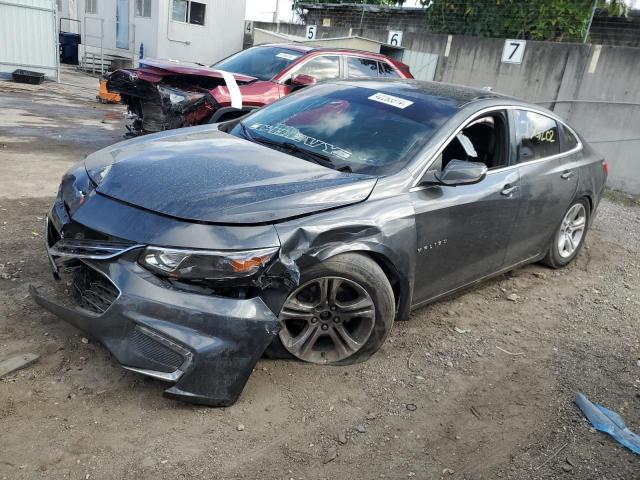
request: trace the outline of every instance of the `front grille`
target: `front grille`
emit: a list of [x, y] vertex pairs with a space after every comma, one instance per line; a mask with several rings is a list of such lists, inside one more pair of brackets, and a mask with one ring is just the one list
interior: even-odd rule
[[49, 221], [48, 216], [45, 220], [46, 232], [45, 231], [47, 242], [47, 246], [50, 246], [56, 243], [61, 239], [61, 235], [55, 227], [53, 222]]
[[185, 362], [185, 357], [168, 346], [156, 340], [142, 331], [139, 327], [133, 329], [130, 335], [130, 339], [133, 345], [141, 355], [157, 364], [156, 369], [167, 372], [172, 372], [179, 369]]
[[82, 308], [90, 311], [99, 315], [103, 314], [118, 297], [119, 293], [118, 289], [105, 277], [88, 266], [82, 264], [73, 268], [72, 293], [77, 305]]

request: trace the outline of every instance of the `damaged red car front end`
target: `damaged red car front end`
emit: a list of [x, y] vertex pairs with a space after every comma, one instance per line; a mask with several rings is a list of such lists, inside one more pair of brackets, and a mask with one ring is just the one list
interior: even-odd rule
[[107, 84], [108, 91], [120, 94], [129, 111], [132, 121], [127, 127], [131, 135], [150, 133], [186, 126], [191, 126], [209, 122], [216, 111], [224, 114], [227, 110], [242, 111], [238, 108], [232, 108], [232, 91], [244, 85], [256, 82], [257, 78], [236, 74], [231, 74], [209, 68], [168, 61], [145, 59], [139, 68], [117, 70], [109, 76]]
[[412, 78], [409, 67], [401, 62], [380, 54], [354, 50], [321, 48], [304, 44], [269, 44], [253, 47], [235, 54], [209, 67], [197, 64], [148, 59], [140, 60], [140, 68], [119, 70], [108, 76], [107, 88], [111, 92], [120, 94], [130, 113], [129, 135], [138, 135], [182, 127], [224, 121], [236, 118], [285, 96], [297, 89], [320, 81], [341, 78]]

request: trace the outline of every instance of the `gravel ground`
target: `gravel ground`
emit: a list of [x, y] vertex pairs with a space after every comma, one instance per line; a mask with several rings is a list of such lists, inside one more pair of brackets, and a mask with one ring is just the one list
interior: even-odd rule
[[621, 414], [633, 431], [640, 432], [640, 208], [633, 200], [604, 199], [585, 248], [574, 264], [557, 272], [534, 264], [497, 278], [463, 294], [414, 312], [410, 321], [397, 323], [386, 345], [366, 363], [347, 367], [324, 367], [284, 361], [260, 361], [237, 405], [220, 410], [186, 405], [161, 397], [163, 384], [122, 370], [101, 346], [84, 341], [80, 332], [37, 307], [27, 295], [28, 284], [46, 284], [50, 276], [42, 247], [41, 217], [51, 202], [61, 173], [87, 153], [119, 140], [123, 129], [122, 107], [97, 105], [63, 86], [19, 87], [0, 82], [0, 169], [0, 249], [0, 357], [31, 351], [41, 356], [32, 366], [0, 379], [0, 479], [66, 478], [77, 479], [259, 479], [376, 478], [399, 479], [640, 479], [640, 458], [591, 428], [572, 401], [577, 391]]

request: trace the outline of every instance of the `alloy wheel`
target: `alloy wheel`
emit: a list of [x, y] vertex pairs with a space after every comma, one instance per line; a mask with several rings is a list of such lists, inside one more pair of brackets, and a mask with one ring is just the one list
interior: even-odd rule
[[359, 284], [351, 280], [338, 277], [321, 277], [307, 282], [300, 286], [289, 295], [282, 308], [279, 317], [282, 327], [279, 334], [282, 343], [289, 353], [306, 362], [326, 364], [344, 360], [359, 351], [367, 343], [375, 324], [375, 305], [369, 293]]
[[567, 258], [571, 257], [581, 244], [585, 232], [587, 216], [585, 206], [581, 203], [575, 203], [567, 212], [562, 222], [558, 233], [557, 240], [558, 253], [563, 258]]

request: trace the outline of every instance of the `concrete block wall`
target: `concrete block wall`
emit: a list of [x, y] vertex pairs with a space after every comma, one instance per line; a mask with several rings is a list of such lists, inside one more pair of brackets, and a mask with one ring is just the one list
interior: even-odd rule
[[[606, 157], [610, 164], [609, 187], [640, 196], [640, 48], [616, 46], [527, 41], [522, 64], [507, 64], [500, 62], [505, 39], [484, 38], [411, 32], [404, 32], [402, 47], [409, 50], [440, 55], [435, 75], [436, 81], [479, 87], [491, 87], [496, 91], [528, 100], [555, 111], [577, 129], [589, 143]], [[349, 28], [330, 28], [318, 26], [317, 38], [348, 36]], [[385, 42], [390, 29], [364, 29], [360, 33], [363, 37]], [[280, 32], [304, 36], [305, 26], [280, 24]], [[259, 23], [259, 28], [275, 31], [275, 24]]]

